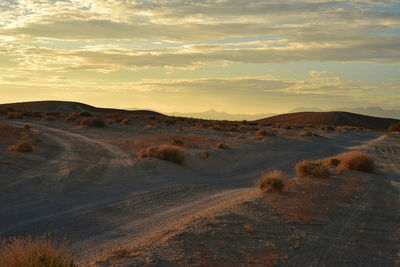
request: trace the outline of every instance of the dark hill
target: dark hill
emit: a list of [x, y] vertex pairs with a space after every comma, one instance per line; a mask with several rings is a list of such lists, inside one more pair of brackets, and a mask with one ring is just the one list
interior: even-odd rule
[[370, 129], [379, 130], [387, 130], [390, 125], [395, 122], [400, 122], [396, 119], [382, 118], [369, 116], [346, 112], [335, 111], [331, 112], [305, 112], [291, 113], [274, 116], [256, 121], [259, 122], [269, 124], [285, 124], [291, 126], [347, 126], [362, 127]]
[[33, 102], [26, 102], [6, 104], [0, 104], [0, 111], [29, 111], [52, 112], [82, 112], [87, 111], [93, 113], [115, 113], [113, 112], [121, 113], [139, 115], [163, 115], [157, 112], [146, 110], [135, 110], [131, 111], [127, 110], [106, 108], [100, 108], [81, 103], [76, 102], [60, 101], [35, 101]]

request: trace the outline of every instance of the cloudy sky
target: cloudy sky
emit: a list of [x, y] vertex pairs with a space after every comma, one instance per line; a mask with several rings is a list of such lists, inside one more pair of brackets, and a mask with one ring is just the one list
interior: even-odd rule
[[198, 112], [212, 109], [234, 113], [281, 113], [299, 107], [333, 108], [379, 106], [386, 109], [400, 109], [400, 2], [396, 0], [376, 1], [372, 0], [344, 1], [295, 0], [291, 1], [273, 0], [154, 0], [65, 0], [61, 1], [43, 0], [0, 0], [0, 103], [50, 99], [77, 101], [103, 107], [132, 108], [145, 108], [166, 112]]

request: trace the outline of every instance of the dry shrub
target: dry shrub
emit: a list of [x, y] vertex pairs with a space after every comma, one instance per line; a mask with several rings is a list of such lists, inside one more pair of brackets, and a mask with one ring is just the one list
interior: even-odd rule
[[260, 188], [263, 193], [268, 192], [282, 192], [283, 189], [285, 185], [285, 176], [282, 171], [278, 170], [272, 170], [274, 171], [270, 171], [262, 176], [257, 182], [258, 187]]
[[64, 117], [64, 121], [67, 122], [77, 122], [79, 119], [80, 118], [74, 115], [68, 115]]
[[323, 159], [317, 161], [317, 163], [319, 163], [325, 166], [335, 166], [335, 167], [339, 165], [340, 164], [340, 160], [338, 158], [334, 158], [335, 157], [331, 158], [327, 158]]
[[28, 236], [26, 237], [15, 237], [1, 242], [0, 253], [0, 266], [9, 267], [76, 267], [72, 260], [72, 256], [66, 252], [65, 245], [56, 243], [56, 241], [49, 239], [45, 236], [34, 237]]
[[24, 152], [22, 153], [32, 152], [34, 151], [34, 147], [32, 143], [33, 142], [27, 141], [23, 141], [9, 147], [9, 150], [15, 152]]
[[182, 140], [175, 138], [171, 140], [171, 145], [178, 146], [183, 146], [184, 144], [184, 142]]
[[123, 119], [120, 123], [122, 125], [126, 125], [131, 124], [129, 122], [129, 118], [127, 117]]
[[244, 227], [246, 231], [247, 232], [252, 234], [256, 233], [256, 232], [255, 228], [251, 225], [250, 224], [246, 224], [245, 226], [244, 224]]
[[262, 130], [258, 130], [256, 133], [256, 135], [263, 136], [267, 136], [268, 134], [268, 132], [264, 129], [260, 129]]
[[104, 127], [105, 125], [105, 123], [103, 119], [99, 118], [86, 118], [82, 120], [81, 120], [80, 124], [83, 125], [91, 127]]
[[391, 124], [388, 129], [388, 131], [400, 131], [400, 122], [396, 122], [396, 123]]
[[19, 119], [23, 118], [24, 113], [20, 112], [8, 112], [7, 114], [7, 118], [10, 119]]
[[223, 143], [218, 143], [216, 146], [217, 149], [228, 149], [228, 145], [227, 145]]
[[209, 129], [215, 131], [222, 131], [222, 128], [218, 125], [215, 124], [215, 125], [210, 126]]
[[186, 157], [186, 155], [185, 151], [181, 148], [177, 146], [167, 145], [163, 145], [159, 146], [151, 146], [140, 151], [139, 150], [138, 156], [139, 158], [143, 158], [150, 157], [165, 160], [179, 164], [183, 164], [184, 161]]
[[373, 159], [364, 153], [359, 151], [353, 151], [343, 154], [341, 157], [341, 162], [338, 168], [339, 171], [346, 170], [352, 170], [371, 173], [374, 172], [375, 167]]
[[305, 128], [304, 129], [303, 131], [299, 133], [299, 136], [313, 136], [313, 131], [312, 133], [309, 129]]
[[113, 251], [112, 252], [110, 256], [113, 257], [124, 257], [128, 255], [129, 255], [129, 251], [126, 249], [117, 249]]
[[154, 125], [152, 124], [147, 124], [146, 126], [145, 124], [145, 129], [148, 130], [149, 130], [153, 129]]
[[30, 134], [20, 129], [9, 125], [4, 123], [0, 123], [0, 136], [3, 137], [14, 136], [18, 136], [24, 138], [26, 138], [30, 136]]
[[202, 151], [201, 154], [201, 158], [204, 159], [208, 158], [210, 155], [211, 154], [207, 151]]
[[324, 178], [328, 178], [330, 177], [330, 173], [327, 167], [321, 164], [322, 163], [314, 162], [309, 160], [305, 160], [298, 163], [297, 163], [295, 168], [298, 176], [301, 177], [309, 177]]

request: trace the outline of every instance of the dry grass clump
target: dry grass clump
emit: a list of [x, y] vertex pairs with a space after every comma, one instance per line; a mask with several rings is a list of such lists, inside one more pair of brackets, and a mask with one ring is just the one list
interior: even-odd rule
[[217, 149], [228, 149], [228, 145], [227, 145], [223, 143], [218, 143], [216, 146]]
[[298, 176], [301, 177], [309, 177], [324, 178], [328, 178], [330, 177], [330, 173], [327, 167], [322, 164], [322, 163], [310, 161], [311, 160], [305, 160], [298, 163], [297, 163], [295, 168]]
[[165, 160], [179, 164], [183, 164], [184, 161], [186, 157], [186, 155], [185, 151], [181, 148], [177, 146], [167, 145], [162, 145], [158, 146], [151, 146], [146, 148], [139, 151], [138, 156], [139, 158], [143, 158], [150, 157]]
[[147, 124], [147, 126], [146, 124], [144, 128], [147, 130], [152, 130], [154, 128], [154, 124]]
[[282, 192], [283, 189], [285, 185], [285, 176], [282, 171], [278, 170], [274, 170], [268, 172], [261, 177], [257, 182], [258, 187], [260, 188], [262, 192]]
[[45, 236], [41, 236], [34, 238], [31, 235], [26, 237], [15, 237], [6, 241], [2, 241], [0, 247], [0, 266], [9, 267], [76, 267], [72, 260], [72, 256], [66, 252], [65, 245], [60, 245], [55, 241], [49, 239]]
[[32, 152], [34, 151], [34, 147], [32, 143], [33, 142], [27, 141], [23, 141], [11, 146], [9, 146], [9, 150], [15, 152], [21, 152], [23, 153]]
[[201, 158], [204, 159], [208, 158], [210, 155], [211, 154], [207, 151], [202, 151], [201, 154]]
[[178, 146], [183, 146], [184, 144], [184, 142], [182, 140], [175, 138], [171, 140], [171, 145]]
[[27, 132], [15, 127], [9, 125], [4, 123], [0, 123], [0, 136], [3, 137], [14, 136], [18, 136], [24, 138], [26, 138], [30, 136], [31, 135]]
[[400, 122], [396, 122], [396, 123], [391, 124], [388, 129], [388, 131], [400, 131]]
[[79, 121], [79, 117], [75, 115], [70, 114], [72, 115], [68, 115], [64, 116], [64, 121], [67, 122], [77, 122]]
[[117, 257], [124, 257], [128, 255], [129, 255], [129, 251], [126, 249], [117, 249], [113, 251], [112, 252], [110, 256], [114, 258]]
[[314, 132], [307, 128], [304, 128], [303, 131], [300, 132], [299, 135], [300, 136], [304, 137], [309, 136], [320, 137], [321, 135], [315, 132]]
[[24, 113], [20, 112], [8, 112], [7, 114], [7, 118], [10, 119], [19, 119], [23, 118]]
[[244, 230], [245, 228], [246, 232], [253, 234], [257, 232], [256, 231], [255, 228], [251, 225], [250, 224], [246, 224], [245, 226], [244, 224]]
[[258, 130], [256, 133], [256, 135], [261, 136], [267, 136], [268, 134], [268, 132], [264, 129], [260, 129], [262, 130]]
[[341, 157], [341, 162], [339, 166], [338, 167], [339, 171], [346, 170], [352, 170], [371, 173], [373, 173], [375, 168], [373, 159], [364, 153], [359, 151], [354, 151], [343, 154]]
[[104, 127], [105, 125], [105, 123], [103, 119], [99, 118], [86, 118], [82, 120], [81, 120], [80, 124], [83, 125], [91, 127]]
[[325, 166], [329, 166], [327, 167], [333, 166], [335, 167], [339, 165], [340, 164], [340, 160], [337, 158], [331, 157], [333, 158], [328, 158], [322, 159], [317, 161], [317, 163], [319, 163]]
[[130, 118], [128, 117], [124, 118], [120, 123], [122, 125], [126, 125], [130, 124]]

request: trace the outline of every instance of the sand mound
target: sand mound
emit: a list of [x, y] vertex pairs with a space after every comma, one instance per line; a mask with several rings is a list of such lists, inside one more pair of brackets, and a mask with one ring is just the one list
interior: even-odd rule
[[383, 118], [369, 116], [346, 112], [300, 112], [298, 113], [291, 113], [279, 115], [259, 120], [257, 122], [265, 123], [270, 124], [284, 124], [292, 126], [306, 126], [310, 125], [317, 126], [321, 125], [328, 126], [345, 126], [362, 127], [370, 129], [381, 130], [386, 130], [393, 123], [399, 121], [395, 119]]

